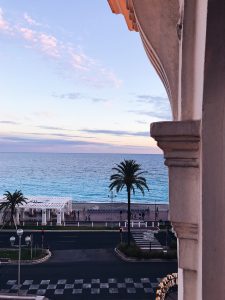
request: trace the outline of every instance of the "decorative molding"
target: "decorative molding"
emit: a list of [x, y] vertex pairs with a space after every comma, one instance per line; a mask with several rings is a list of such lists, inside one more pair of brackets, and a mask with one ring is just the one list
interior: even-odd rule
[[132, 0], [108, 0], [109, 5], [113, 13], [118, 14], [122, 14], [124, 17], [127, 24], [129, 30], [134, 31], [139, 31], [138, 28], [134, 11], [133, 6]]
[[173, 222], [172, 220], [173, 227], [179, 239], [183, 239], [198, 240], [199, 231], [199, 227], [198, 224], [191, 223], [177, 222]]
[[132, 26], [133, 30], [138, 32], [139, 31], [138, 29], [136, 17], [134, 11], [133, 3], [132, 0], [128, 0], [126, 1], [127, 5], [127, 8], [129, 12], [129, 16], [132, 23]]
[[194, 121], [179, 121], [163, 122], [151, 123], [151, 136], [156, 140], [159, 147], [163, 150], [165, 159], [165, 164], [169, 167], [199, 167], [199, 155], [200, 133], [200, 120]]

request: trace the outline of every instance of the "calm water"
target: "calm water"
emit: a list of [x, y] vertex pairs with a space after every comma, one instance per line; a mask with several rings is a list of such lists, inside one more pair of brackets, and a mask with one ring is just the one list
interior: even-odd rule
[[[168, 202], [168, 178], [167, 169], [163, 163], [163, 157], [160, 155], [144, 155], [100, 154], [63, 154], [29, 153], [0, 153], [0, 196], [6, 190], [13, 191], [16, 189], [21, 189], [25, 196], [31, 195], [34, 196], [42, 195], [55, 196], [71, 196], [74, 201], [101, 202], [106, 202], [110, 201], [108, 187], [110, 182], [109, 179], [112, 172], [112, 168], [116, 163], [120, 163], [124, 159], [133, 159], [137, 161], [147, 173], [146, 178], [151, 191], [146, 193], [144, 197], [138, 192], [132, 197], [132, 202]], [[126, 194], [124, 190], [116, 196], [113, 201], [118, 202], [122, 201], [126, 202]]]

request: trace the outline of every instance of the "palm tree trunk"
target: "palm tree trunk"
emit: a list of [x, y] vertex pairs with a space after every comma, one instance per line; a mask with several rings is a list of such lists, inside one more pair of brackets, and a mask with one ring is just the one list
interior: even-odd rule
[[127, 188], [128, 203], [128, 237], [127, 235], [128, 239], [128, 246], [130, 246], [130, 195], [131, 193], [130, 188]]

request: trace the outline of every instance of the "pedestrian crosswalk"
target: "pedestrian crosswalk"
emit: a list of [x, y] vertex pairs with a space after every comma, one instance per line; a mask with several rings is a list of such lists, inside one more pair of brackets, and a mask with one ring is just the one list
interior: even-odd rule
[[151, 249], [155, 249], [159, 250], [163, 248], [162, 247], [158, 240], [156, 239], [154, 235], [154, 231], [150, 230], [145, 231], [136, 229], [138, 230], [132, 230], [132, 235], [135, 242], [138, 247], [142, 250], [150, 250], [150, 248], [151, 246]]
[[36, 281], [30, 279], [24, 280], [19, 287], [16, 279], [8, 280], [5, 284], [1, 283], [0, 293], [9, 294], [14, 294], [18, 292], [19, 288], [21, 296], [30, 295], [47, 296], [51, 298], [56, 298], [56, 296], [64, 295], [65, 299], [68, 296], [72, 294], [84, 294], [82, 295], [90, 298], [90, 294], [102, 294], [106, 296], [109, 294], [153, 294], [158, 285], [162, 278], [149, 279], [151, 278], [127, 278], [112, 278], [102, 279], [98, 278], [92, 279], [75, 279], [71, 280], [63, 279], [56, 280], [44, 279], [40, 281]]

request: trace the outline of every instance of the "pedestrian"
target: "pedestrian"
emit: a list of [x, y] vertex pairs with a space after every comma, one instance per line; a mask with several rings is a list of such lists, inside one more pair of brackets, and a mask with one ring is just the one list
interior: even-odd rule
[[77, 213], [78, 217], [78, 222], [79, 220], [79, 213], [80, 215], [79, 209]]
[[91, 221], [90, 214], [88, 216], [88, 221]]
[[120, 210], [120, 221], [122, 221], [122, 210]]
[[145, 213], [143, 212], [142, 212], [142, 217], [143, 221], [145, 217]]

